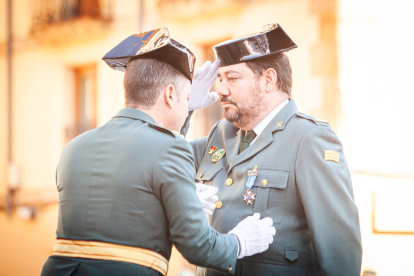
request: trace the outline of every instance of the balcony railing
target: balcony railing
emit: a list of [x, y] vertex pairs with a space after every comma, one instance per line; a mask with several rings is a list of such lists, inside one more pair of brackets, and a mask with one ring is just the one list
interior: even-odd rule
[[106, 23], [110, 21], [112, 16], [111, 11], [111, 0], [36, 0], [32, 2], [33, 4], [31, 34], [37, 36], [51, 28], [56, 29], [57, 26], [61, 26], [69, 24], [72, 22], [79, 25], [79, 22], [85, 21], [89, 22], [102, 23]]

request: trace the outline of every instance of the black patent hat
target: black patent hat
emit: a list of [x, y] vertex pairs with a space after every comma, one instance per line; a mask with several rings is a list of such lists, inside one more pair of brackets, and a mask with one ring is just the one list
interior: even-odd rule
[[128, 63], [132, 60], [142, 58], [151, 58], [169, 64], [175, 68], [191, 81], [194, 73], [195, 56], [190, 50], [180, 43], [172, 39], [167, 27], [160, 28], [138, 34], [132, 35], [124, 40], [110, 51], [102, 59], [113, 69], [125, 72]]
[[297, 47], [297, 46], [281, 27], [279, 24], [268, 24], [263, 27], [263, 31], [261, 32], [226, 41], [216, 45], [213, 48], [219, 61], [221, 67], [227, 66], [244, 62], [269, 55], [273, 55], [288, 51]]

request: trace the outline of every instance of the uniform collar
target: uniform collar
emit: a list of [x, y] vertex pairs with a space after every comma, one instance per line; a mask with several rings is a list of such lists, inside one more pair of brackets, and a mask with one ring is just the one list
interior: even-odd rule
[[280, 104], [265, 117], [257, 126], [253, 128], [253, 130], [257, 136], [256, 137], [252, 142], [251, 144], [254, 143], [257, 138], [263, 131], [267, 126], [275, 117], [289, 102], [289, 100], [287, 99]]
[[157, 125], [156, 121], [150, 116], [144, 112], [133, 108], [124, 108], [120, 110], [113, 118], [117, 118], [121, 117], [134, 119], [137, 120], [141, 120], [141, 121], [156, 125]]
[[268, 125], [272, 132], [279, 131], [284, 129], [286, 124], [292, 117], [297, 111], [297, 107], [294, 100], [293, 99], [289, 99], [289, 101], [284, 108], [282, 108], [278, 114], [274, 117]]
[[235, 166], [243, 162], [252, 157], [261, 151], [274, 141], [273, 133], [277, 131], [282, 131], [284, 128], [286, 123], [296, 114], [297, 110], [296, 104], [293, 99], [290, 99], [288, 103], [281, 109], [264, 129], [261, 134], [253, 144], [246, 150], [239, 154], [238, 153], [238, 149], [240, 144], [242, 140], [242, 134], [243, 132], [239, 129], [235, 136], [227, 140], [225, 145], [226, 147], [226, 154], [228, 153], [227, 159], [229, 163], [229, 167], [228, 171], [232, 170]]

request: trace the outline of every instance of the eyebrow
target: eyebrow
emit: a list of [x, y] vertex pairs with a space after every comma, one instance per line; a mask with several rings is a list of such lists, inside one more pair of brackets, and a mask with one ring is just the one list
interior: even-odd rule
[[[227, 74], [233, 73], [237, 74], [241, 74], [239, 71], [231, 70], [227, 71], [225, 71], [224, 74], [229, 75]], [[219, 72], [217, 76], [220, 77], [221, 77], [221, 75]]]

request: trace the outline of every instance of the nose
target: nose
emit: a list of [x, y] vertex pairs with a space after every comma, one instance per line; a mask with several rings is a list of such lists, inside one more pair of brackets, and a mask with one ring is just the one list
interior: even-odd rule
[[230, 92], [228, 88], [225, 84], [223, 80], [220, 84], [220, 85], [217, 92], [220, 97], [226, 96], [230, 95]]

